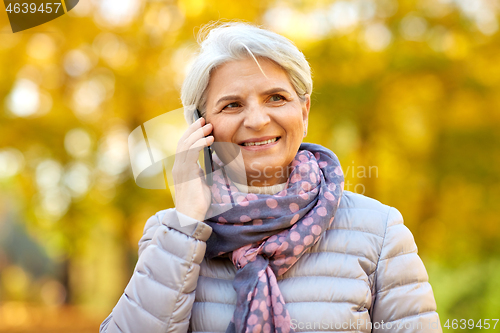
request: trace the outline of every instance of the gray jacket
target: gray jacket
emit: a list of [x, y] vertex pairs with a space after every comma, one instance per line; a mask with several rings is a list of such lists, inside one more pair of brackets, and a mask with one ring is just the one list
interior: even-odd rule
[[[412, 234], [403, 223], [403, 218], [398, 210], [362, 195], [344, 191], [333, 223], [316, 244], [304, 254], [294, 266], [277, 279], [292, 320], [292, 327], [297, 332], [442, 332], [433, 294], [424, 265], [417, 254], [417, 249]], [[231, 284], [237, 270], [228, 258], [204, 259], [206, 242], [212, 231], [208, 225], [198, 221], [186, 226], [178, 220], [190, 218], [172, 209], [168, 209], [157, 213], [147, 221], [139, 246], [139, 259], [130, 282], [110, 315], [101, 325], [100, 333], [213, 332], [225, 332], [235, 308], [236, 294]]]

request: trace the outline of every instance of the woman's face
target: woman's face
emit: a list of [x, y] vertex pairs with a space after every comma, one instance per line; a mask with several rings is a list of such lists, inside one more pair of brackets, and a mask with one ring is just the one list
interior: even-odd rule
[[[307, 94], [304, 102], [300, 99], [291, 84], [285, 71], [277, 64], [266, 58], [257, 58], [265, 76], [251, 57], [242, 60], [230, 61], [218, 67], [212, 72], [207, 91], [206, 120], [213, 125], [213, 135], [216, 142], [228, 142], [238, 145], [241, 150], [246, 170], [247, 184], [253, 186], [267, 186], [286, 182], [288, 175], [288, 168], [296, 154], [301, 143], [306, 130], [310, 103], [310, 98]], [[240, 182], [245, 177], [234, 179]]]

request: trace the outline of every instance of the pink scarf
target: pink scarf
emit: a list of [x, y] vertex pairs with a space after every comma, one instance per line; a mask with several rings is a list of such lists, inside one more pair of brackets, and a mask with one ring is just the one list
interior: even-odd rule
[[[340, 202], [344, 185], [343, 173], [338, 159], [334, 153], [319, 145], [303, 143], [291, 164], [293, 168], [290, 174], [285, 189], [274, 195], [246, 193], [241, 193], [219, 168], [214, 174], [214, 183], [212, 187], [212, 202], [209, 212], [210, 216], [221, 210], [222, 213], [204, 221], [213, 228], [213, 233], [207, 243], [207, 259], [229, 253], [233, 262], [238, 269], [233, 284], [237, 294], [237, 303], [233, 317], [227, 329], [226, 333], [267, 332], [293, 332], [290, 316], [286, 308], [285, 302], [278, 286], [276, 276], [281, 276], [310, 248], [318, 241], [322, 233], [330, 227]], [[229, 204], [231, 209], [227, 210]]]

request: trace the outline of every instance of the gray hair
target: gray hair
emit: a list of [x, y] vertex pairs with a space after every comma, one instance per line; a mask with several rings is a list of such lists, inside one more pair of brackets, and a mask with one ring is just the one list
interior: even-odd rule
[[304, 101], [306, 94], [311, 94], [312, 86], [311, 69], [303, 53], [288, 39], [278, 34], [247, 23], [239, 22], [219, 23], [215, 22], [202, 27], [198, 36], [199, 52], [184, 81], [181, 90], [181, 98], [184, 109], [184, 115], [188, 124], [192, 124], [194, 109], [199, 109], [203, 117], [205, 113], [207, 99], [206, 92], [212, 71], [219, 66], [229, 61], [245, 59], [250, 55], [260, 67], [256, 57], [264, 57], [273, 61], [283, 68], [287, 75], [298, 96]]

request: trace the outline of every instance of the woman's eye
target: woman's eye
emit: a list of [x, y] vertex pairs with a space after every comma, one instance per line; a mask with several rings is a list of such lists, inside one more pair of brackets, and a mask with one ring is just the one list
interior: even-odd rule
[[281, 101], [286, 99], [282, 96], [278, 94], [271, 96], [270, 101]]
[[237, 107], [239, 106], [237, 102], [232, 102], [234, 103], [231, 103], [225, 106], [224, 109], [227, 108], [232, 108]]

